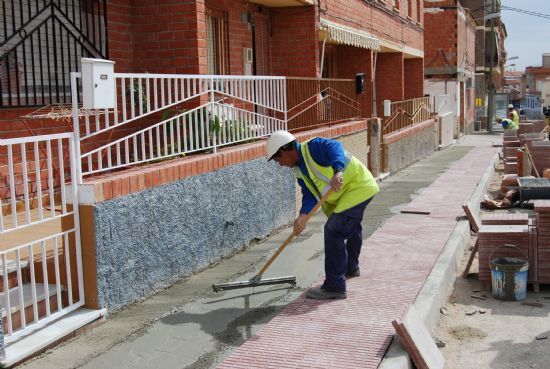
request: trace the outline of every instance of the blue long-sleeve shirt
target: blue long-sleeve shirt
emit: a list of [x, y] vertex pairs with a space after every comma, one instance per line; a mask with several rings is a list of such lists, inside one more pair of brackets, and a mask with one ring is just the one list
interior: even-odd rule
[[[319, 165], [327, 167], [331, 167], [336, 171], [344, 171], [346, 160], [346, 154], [341, 143], [337, 141], [323, 138], [315, 138], [309, 141], [308, 146], [311, 157]], [[297, 179], [302, 191], [302, 204], [300, 212], [306, 214], [310, 212], [316, 204], [317, 200], [313, 193], [309, 189], [306, 185], [303, 179]], [[297, 163], [298, 167], [304, 175], [309, 175], [301, 150], [301, 145], [297, 144], [299, 159]]]

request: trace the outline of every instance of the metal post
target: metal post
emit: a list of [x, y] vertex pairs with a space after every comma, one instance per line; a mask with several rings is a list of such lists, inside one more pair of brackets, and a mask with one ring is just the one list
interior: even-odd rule
[[[212, 77], [210, 80], [210, 93], [211, 113], [211, 118], [213, 122], [215, 122], [214, 115], [215, 104], [214, 99], [214, 80]], [[216, 127], [212, 127], [213, 129], [213, 152], [217, 154], [217, 146]], [[210, 124], [210, 122], [207, 123]]]
[[75, 175], [72, 180], [78, 184], [82, 184], [82, 178], [80, 144], [80, 133], [79, 116], [78, 111], [79, 109], [78, 104], [78, 100], [77, 89], [78, 91], [77, 79], [81, 74], [77, 72], [71, 72], [70, 76], [71, 78], [71, 88], [72, 110], [72, 114], [74, 134], [74, 155], [75, 153], [74, 164], [76, 171]]
[[[491, 24], [489, 41], [491, 46], [490, 49], [490, 64], [489, 68], [488, 89], [488, 95], [487, 128], [489, 133], [493, 132], [492, 131], [492, 120], [494, 112], [494, 92], [493, 75], [494, 53], [494, 48], [499, 46], [495, 45], [494, 23], [494, 18], [489, 19]], [[496, 12], [495, 5], [495, 0], [491, 0], [491, 13], [489, 14], [494, 14]]]
[[288, 112], [287, 105], [288, 107], [287, 100], [287, 79], [288, 78], [284, 77], [283, 82], [283, 101], [284, 121], [284, 130], [288, 131]]

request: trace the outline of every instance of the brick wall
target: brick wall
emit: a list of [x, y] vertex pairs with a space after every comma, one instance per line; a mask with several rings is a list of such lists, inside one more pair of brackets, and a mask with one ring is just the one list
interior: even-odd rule
[[422, 97], [424, 94], [423, 88], [424, 84], [424, 60], [420, 58], [415, 58], [413, 59], [404, 59], [404, 99], [409, 99], [418, 97]]
[[206, 66], [206, 43], [203, 1], [188, 1], [164, 0], [152, 2], [144, 0], [137, 0], [132, 2], [131, 24], [133, 56], [132, 71], [138, 73], [142, 72], [161, 73], [204, 73]]
[[357, 48], [343, 45], [339, 45], [336, 49], [336, 78], [353, 79], [355, 78], [356, 73], [365, 73], [365, 92], [358, 96], [361, 105], [362, 117], [370, 117], [372, 113], [371, 98], [372, 100], [372, 85], [371, 81], [372, 77], [372, 54], [371, 50]]
[[316, 13], [316, 8], [312, 6], [305, 7], [283, 8], [275, 8], [271, 9], [271, 38], [270, 42], [272, 75], [279, 75], [309, 77], [317, 77], [319, 69], [319, 48]]
[[404, 61], [402, 53], [380, 53], [377, 58], [376, 75], [376, 96], [378, 101], [388, 99], [394, 101], [404, 99]]
[[[362, 0], [350, 0], [346, 1], [336, 0], [327, 0], [323, 2], [323, 17], [335, 22], [366, 31], [381, 39], [420, 50], [423, 50], [423, 44], [422, 29], [421, 25], [416, 22], [416, 16], [412, 19], [408, 19], [405, 4], [406, 0], [400, 0], [400, 9], [399, 14], [395, 12], [389, 1], [385, 4], [374, 1], [368, 4]], [[420, 4], [421, 10], [423, 1], [413, 2]]]
[[118, 72], [128, 72], [132, 71], [133, 61], [134, 57], [132, 43], [132, 5], [130, 0], [116, 0], [107, 2], [108, 26], [109, 58], [117, 62], [115, 67]]
[[462, 67], [464, 70], [472, 73], [475, 72], [475, 24], [469, 13], [462, 9], [460, 9], [458, 13], [457, 22], [457, 62], [458, 67]]
[[[457, 63], [457, 9], [430, 8], [424, 15], [425, 22], [424, 27], [424, 46], [425, 52], [424, 56], [425, 62], [425, 67], [428, 73], [433, 68], [437, 69], [448, 67], [456, 67]], [[434, 7], [440, 3], [440, 2], [430, 4]]]

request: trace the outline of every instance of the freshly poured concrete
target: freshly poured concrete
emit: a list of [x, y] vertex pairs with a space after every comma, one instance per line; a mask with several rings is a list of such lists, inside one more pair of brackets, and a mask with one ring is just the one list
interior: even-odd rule
[[[207, 270], [187, 279], [143, 302], [132, 306], [110, 317], [107, 323], [86, 334], [75, 339], [28, 363], [24, 368], [70, 368], [82, 366], [86, 368], [213, 368], [237, 346], [250, 337], [285, 305], [318, 279], [322, 272], [323, 255], [322, 248], [322, 236], [323, 216], [317, 216], [310, 222], [306, 233], [294, 241], [266, 273], [265, 277], [291, 275], [297, 275], [298, 289], [292, 289], [276, 286], [228, 291], [216, 294], [211, 291], [211, 283], [248, 279], [262, 265], [269, 253], [279, 246], [289, 233], [288, 229]], [[364, 232], [366, 238], [388, 218], [399, 211], [418, 193], [432, 182], [453, 161], [461, 158], [472, 147], [454, 146], [430, 157], [386, 179], [381, 185], [382, 191], [369, 206], [365, 215]], [[485, 136], [480, 139], [485, 144], [495, 137]]]

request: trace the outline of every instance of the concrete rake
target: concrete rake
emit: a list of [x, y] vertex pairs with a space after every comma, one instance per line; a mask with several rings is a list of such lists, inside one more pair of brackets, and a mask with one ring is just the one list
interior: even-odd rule
[[[223, 290], [227, 290], [278, 284], [287, 284], [296, 285], [296, 276], [288, 276], [262, 279], [262, 275], [271, 265], [274, 261], [288, 245], [297, 234], [293, 231], [276, 251], [263, 266], [255, 276], [248, 280], [243, 281], [213, 284], [213, 291], [218, 292]], [[306, 215], [305, 223], [306, 225], [309, 220], [323, 204], [333, 191], [330, 188], [317, 203], [313, 209]]]

